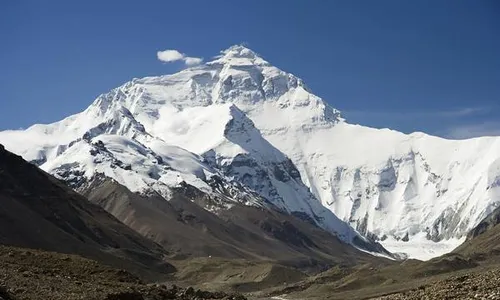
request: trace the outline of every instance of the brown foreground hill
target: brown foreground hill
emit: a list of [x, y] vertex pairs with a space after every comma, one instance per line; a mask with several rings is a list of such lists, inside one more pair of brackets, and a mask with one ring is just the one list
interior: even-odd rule
[[161, 273], [165, 275], [174, 272], [174, 267], [164, 260], [169, 253], [160, 246], [126, 226], [104, 210], [70, 189], [56, 179], [23, 160], [22, 158], [7, 151], [0, 144], [0, 244], [39, 249], [71, 254], [75, 254], [139, 273], [144, 276], [158, 277]]

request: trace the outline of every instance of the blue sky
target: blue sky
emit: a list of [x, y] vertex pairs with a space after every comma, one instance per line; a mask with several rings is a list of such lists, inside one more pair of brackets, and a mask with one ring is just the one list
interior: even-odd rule
[[191, 56], [208, 59], [233, 44], [244, 43], [273, 64], [304, 79], [312, 91], [343, 112], [349, 122], [378, 127], [387, 127], [407, 132], [422, 131], [443, 136], [459, 138], [482, 135], [500, 135], [500, 2], [495, 0], [403, 1], [216, 1], [27, 1], [7, 0], [0, 3], [0, 130], [26, 127], [34, 123], [49, 123], [83, 110], [99, 95], [135, 77], [173, 73], [185, 67], [181, 62], [166, 64], [157, 60], [156, 52], [165, 49], [176, 49]]

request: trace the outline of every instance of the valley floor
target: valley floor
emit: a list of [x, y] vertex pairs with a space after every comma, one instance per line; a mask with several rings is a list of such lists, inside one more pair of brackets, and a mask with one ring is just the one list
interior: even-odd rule
[[359, 266], [352, 268], [335, 267], [327, 271], [310, 277], [300, 282], [266, 291], [267, 298], [262, 297], [262, 299], [278, 299], [297, 300], [308, 299], [313, 300], [342, 299], [371, 299], [375, 300], [406, 299], [410, 300], [425, 299], [500, 299], [500, 263], [496, 258], [480, 263], [454, 254], [450, 254], [427, 262], [410, 260], [392, 265], [378, 267], [371, 265]]
[[93, 300], [154, 300], [171, 299], [175, 300], [208, 299], [246, 300], [244, 296], [234, 293], [204, 291], [190, 287], [181, 288], [171, 284], [167, 285], [159, 284], [146, 284], [138, 277], [124, 270], [115, 269], [78, 256], [20, 248], [0, 246], [0, 300], [74, 300], [78, 299]]
[[79, 256], [14, 247], [0, 246], [0, 300], [44, 299], [65, 300], [79, 299], [134, 300], [190, 299], [277, 300], [310, 299], [314, 300], [333, 299], [370, 299], [374, 300], [425, 299], [500, 299], [500, 262], [496, 258], [478, 262], [452, 254], [426, 262], [410, 260], [404, 262], [379, 265], [369, 264], [352, 267], [335, 267], [322, 273], [308, 276], [296, 270], [267, 262], [254, 262], [243, 260], [226, 260], [214, 258], [201, 258], [173, 261], [178, 271], [169, 278], [162, 279], [166, 284], [147, 284], [138, 277], [124, 270], [118, 270]]

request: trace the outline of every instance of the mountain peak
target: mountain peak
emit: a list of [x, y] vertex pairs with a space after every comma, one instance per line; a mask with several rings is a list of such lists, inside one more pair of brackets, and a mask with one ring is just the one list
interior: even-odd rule
[[240, 65], [269, 65], [269, 63], [260, 57], [257, 53], [250, 49], [242, 45], [233, 45], [225, 50], [221, 51], [221, 55], [217, 57], [215, 61], [209, 62], [213, 64], [218, 64], [223, 63], [221, 64]]
[[254, 58], [259, 57], [257, 53], [245, 46], [240, 44], [235, 44], [237, 45], [233, 45], [226, 49], [221, 51], [222, 54], [227, 57], [237, 57]]

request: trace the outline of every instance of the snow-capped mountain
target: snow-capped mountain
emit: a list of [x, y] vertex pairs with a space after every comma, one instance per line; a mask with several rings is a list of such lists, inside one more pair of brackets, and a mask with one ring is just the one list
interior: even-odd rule
[[[232, 46], [212, 61], [171, 75], [135, 79], [99, 97], [85, 111], [49, 125], [35, 125], [25, 130], [0, 132], [0, 142], [8, 149], [39, 165], [42, 169], [75, 183], [75, 187], [88, 181], [97, 174], [103, 174], [116, 180], [133, 191], [144, 193], [155, 191], [168, 199], [170, 188], [184, 181], [219, 199], [234, 199], [250, 205], [272, 206], [308, 219], [350, 241], [356, 234], [346, 222], [363, 234], [378, 239], [390, 250], [406, 252], [415, 257], [425, 258], [443, 253], [458, 245], [463, 236], [500, 203], [500, 138], [481, 138], [459, 141], [448, 140], [419, 133], [407, 135], [386, 129], [381, 130], [350, 124], [341, 117], [340, 113], [310, 91], [300, 79], [273, 66], [249, 49], [242, 46]], [[214, 178], [221, 179], [232, 192], [229, 196], [216, 186]]]

